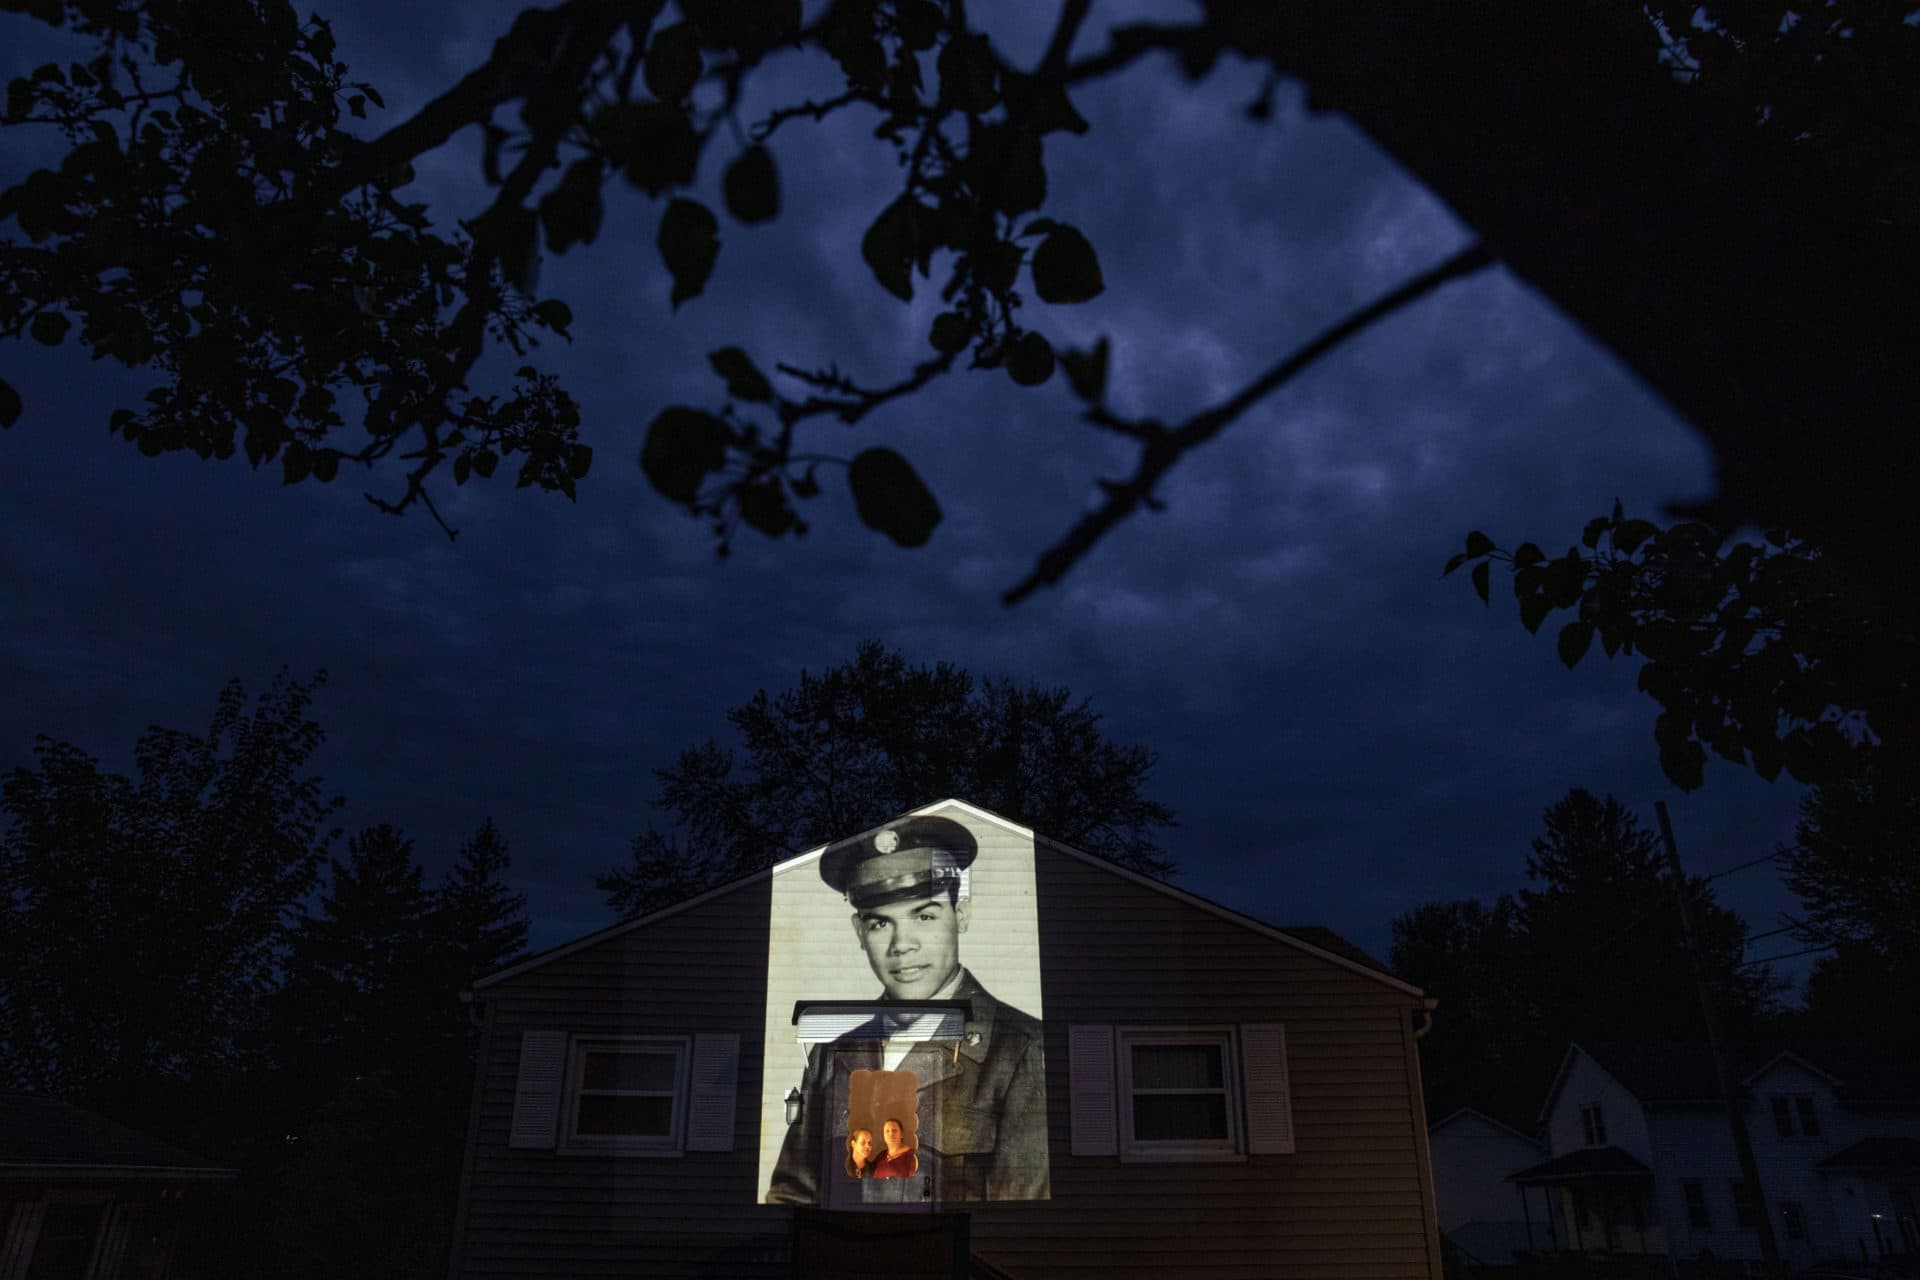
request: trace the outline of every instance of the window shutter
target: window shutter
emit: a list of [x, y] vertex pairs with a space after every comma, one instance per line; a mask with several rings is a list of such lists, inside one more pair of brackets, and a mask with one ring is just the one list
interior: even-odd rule
[[1071, 1155], [1108, 1156], [1117, 1155], [1114, 1043], [1113, 1026], [1105, 1024], [1079, 1024], [1070, 1026], [1069, 1047]]
[[1295, 1151], [1284, 1026], [1277, 1024], [1247, 1024], [1241, 1030], [1247, 1124], [1249, 1154], [1289, 1154]]
[[567, 1042], [567, 1033], [558, 1031], [528, 1031], [523, 1033], [509, 1140], [509, 1148], [550, 1149], [554, 1147]]
[[723, 1034], [699, 1034], [695, 1038], [690, 1078], [689, 1111], [685, 1149], [689, 1151], [733, 1151], [740, 1037], [736, 1034]]

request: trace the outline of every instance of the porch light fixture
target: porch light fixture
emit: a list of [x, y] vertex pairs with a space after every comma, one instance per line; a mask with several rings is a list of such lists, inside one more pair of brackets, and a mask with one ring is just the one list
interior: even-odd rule
[[803, 1103], [801, 1095], [796, 1087], [790, 1089], [785, 1098], [785, 1117], [789, 1127], [798, 1123], [801, 1117]]

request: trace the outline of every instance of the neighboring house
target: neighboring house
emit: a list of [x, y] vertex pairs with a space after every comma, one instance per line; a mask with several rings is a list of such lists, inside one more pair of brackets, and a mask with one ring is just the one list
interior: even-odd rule
[[[1496, 1266], [1514, 1263], [1516, 1254], [1530, 1248], [1528, 1233], [1530, 1217], [1524, 1191], [1517, 1193], [1507, 1175], [1540, 1162], [1548, 1153], [1545, 1144], [1472, 1108], [1459, 1108], [1431, 1126], [1428, 1135], [1440, 1230], [1469, 1261]], [[1543, 1232], [1546, 1202], [1536, 1197]]]
[[[1741, 1173], [1708, 1047], [1702, 1042], [1590, 1042], [1570, 1045], [1541, 1112], [1552, 1158], [1511, 1174], [1520, 1188], [1542, 1188], [1554, 1198], [1556, 1241], [1542, 1233], [1537, 1246], [1661, 1256], [1682, 1276], [1704, 1252], [1720, 1260], [1759, 1260], [1754, 1202]], [[1860, 1045], [1772, 1042], [1729, 1045], [1730, 1075], [1742, 1100], [1762, 1189], [1782, 1256], [1791, 1264], [1920, 1256], [1914, 1203], [1920, 1194], [1920, 1070]]]
[[163, 1280], [169, 1272], [178, 1229], [178, 1208], [187, 1197], [205, 1193], [206, 1184], [232, 1182], [238, 1171], [210, 1166], [209, 1162], [46, 1094], [0, 1091], [0, 1280]]
[[959, 1275], [940, 1244], [898, 1244], [918, 1213], [928, 1241], [957, 1224], [966, 1273], [1004, 1277], [1208, 1275], [1212, 1280], [1308, 1275], [1439, 1280], [1441, 1270], [1416, 1049], [1422, 994], [1325, 929], [1277, 929], [950, 799], [664, 910], [562, 945], [474, 984], [485, 1023], [450, 1274], [457, 1277]]

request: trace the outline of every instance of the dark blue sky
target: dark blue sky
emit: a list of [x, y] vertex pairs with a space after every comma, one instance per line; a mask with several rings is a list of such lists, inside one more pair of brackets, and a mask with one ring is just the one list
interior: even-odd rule
[[[722, 223], [723, 250], [706, 294], [672, 315], [653, 242], [658, 206], [613, 189], [601, 242], [543, 265], [539, 291], [574, 307], [575, 343], [546, 355], [580, 398], [597, 461], [575, 504], [496, 480], [439, 497], [460, 538], [452, 544], [423, 516], [394, 521], [365, 504], [360, 475], [285, 490], [276, 470], [140, 454], [105, 432], [107, 414], [151, 384], [65, 347], [0, 346], [0, 373], [23, 392], [28, 412], [0, 441], [0, 768], [30, 763], [36, 733], [71, 739], [123, 770], [145, 725], [202, 729], [227, 677], [261, 688], [279, 666], [332, 673], [315, 711], [330, 735], [317, 767], [349, 800], [347, 826], [390, 820], [415, 835], [432, 874], [487, 814], [508, 835], [541, 948], [609, 922], [591, 881], [652, 820], [653, 769], [723, 728], [728, 706], [848, 658], [861, 639], [1086, 696], [1115, 737], [1159, 752], [1151, 791], [1181, 816], [1166, 842], [1187, 888], [1276, 923], [1321, 923], [1384, 955], [1391, 917], [1427, 900], [1517, 889], [1541, 812], [1573, 785], [1616, 794], [1646, 817], [1667, 798], [1689, 868], [1708, 871], [1759, 856], [1790, 835], [1799, 789], [1710, 763], [1705, 790], [1683, 797], [1661, 777], [1633, 664], [1591, 658], [1570, 674], [1497, 591], [1491, 611], [1439, 567], [1471, 527], [1558, 550], [1617, 498], [1641, 515], [1712, 488], [1708, 454], [1685, 424], [1540, 298], [1498, 269], [1453, 285], [1346, 346], [1186, 461], [1162, 490], [1166, 512], [1132, 519], [1055, 588], [1010, 611], [996, 601], [1131, 458], [1078, 419], [1063, 379], [1026, 391], [996, 372], [961, 376], [847, 429], [817, 426], [826, 451], [886, 442], [912, 457], [947, 512], [928, 547], [902, 551], [860, 525], [838, 484], [804, 512], [814, 531], [798, 542], [742, 533], [728, 562], [715, 560], [708, 532], [651, 492], [634, 462], [647, 420], [666, 403], [720, 404], [705, 352], [735, 342], [755, 356], [890, 381], [923, 355], [932, 298], [901, 306], [858, 263], [857, 244], [896, 176], [865, 116], [777, 135], [786, 209], [771, 228]], [[1320, 329], [1467, 243], [1448, 210], [1340, 118], [1307, 114], [1292, 92], [1264, 128], [1241, 116], [1259, 75], [1230, 63], [1197, 89], [1157, 63], [1088, 87], [1076, 100], [1093, 133], [1049, 137], [1050, 215], [1084, 227], [1101, 253], [1108, 289], [1083, 307], [1029, 306], [1025, 320], [1061, 343], [1111, 336], [1118, 408], [1175, 419], [1222, 397]], [[482, 58], [520, 5], [410, 3], [404, 17], [363, 1], [330, 7], [344, 58], [386, 93], [388, 124]], [[416, 189], [444, 217], [477, 212], [478, 138], [464, 136], [425, 166]], [[1764, 930], [1790, 901], [1770, 866], [1722, 881], [1724, 899]], [[45, 29], [12, 14], [0, 19], [6, 75], [63, 52]], [[745, 113], [834, 88], [817, 70], [775, 66]], [[1006, 55], [1036, 58], [1052, 6], [1007, 5]], [[10, 184], [39, 156], [10, 136], [0, 178]], [[699, 192], [714, 204], [723, 146], [702, 167]]]

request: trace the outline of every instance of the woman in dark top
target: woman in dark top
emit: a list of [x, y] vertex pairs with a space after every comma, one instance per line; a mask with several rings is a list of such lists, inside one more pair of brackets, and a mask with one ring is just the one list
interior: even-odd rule
[[903, 1126], [897, 1119], [888, 1119], [883, 1126], [883, 1136], [886, 1146], [886, 1153], [873, 1165], [873, 1177], [878, 1178], [903, 1178], [913, 1175], [917, 1170], [918, 1162], [915, 1150], [906, 1144]]

